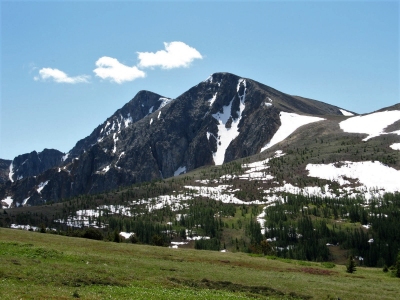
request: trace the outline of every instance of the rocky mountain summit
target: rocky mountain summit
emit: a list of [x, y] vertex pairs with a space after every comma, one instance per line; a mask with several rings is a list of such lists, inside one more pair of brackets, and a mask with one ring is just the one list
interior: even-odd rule
[[[238, 159], [258, 154], [289, 138], [299, 137], [298, 128], [308, 128], [314, 125], [324, 132], [343, 132], [338, 124], [354, 114], [338, 107], [318, 101], [296, 96], [288, 95], [255, 81], [227, 73], [215, 73], [174, 100], [146, 91], [141, 91], [128, 103], [95, 129], [89, 136], [81, 140], [65, 155], [59, 153], [48, 160], [55, 164], [47, 164], [41, 168], [25, 168], [24, 158], [13, 159], [11, 177], [14, 182], [8, 181], [0, 187], [0, 198], [4, 207], [41, 204], [47, 201], [58, 201], [64, 198], [84, 194], [98, 193], [130, 184], [175, 176], [208, 165], [219, 165]], [[29, 162], [34, 165], [32, 151]], [[399, 123], [393, 122], [394, 130]]]

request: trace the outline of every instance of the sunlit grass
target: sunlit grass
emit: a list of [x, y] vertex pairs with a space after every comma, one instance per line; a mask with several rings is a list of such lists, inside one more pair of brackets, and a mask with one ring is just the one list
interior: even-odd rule
[[71, 299], [75, 297], [85, 299], [239, 299], [257, 297], [273, 299], [334, 299], [338, 297], [342, 299], [359, 299], [360, 295], [365, 299], [397, 299], [400, 292], [400, 281], [379, 269], [359, 267], [354, 274], [345, 273], [345, 266], [332, 264], [327, 266], [320, 263], [304, 262], [273, 257], [253, 256], [243, 253], [223, 253], [212, 251], [199, 251], [188, 249], [179, 249], [97, 241], [0, 228], [0, 299]]

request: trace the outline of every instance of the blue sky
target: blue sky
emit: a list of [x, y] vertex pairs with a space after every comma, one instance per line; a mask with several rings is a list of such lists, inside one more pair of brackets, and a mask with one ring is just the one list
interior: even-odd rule
[[168, 97], [176, 97], [215, 72], [228, 72], [256, 80], [286, 93], [316, 99], [359, 113], [367, 113], [399, 102], [399, 1], [259, 1], [183, 2], [155, 1], [150, 2], [64, 1], [1, 1], [1, 87], [0, 158], [11, 159], [20, 154], [51, 147], [67, 153], [78, 140], [90, 134], [93, 129], [142, 90], [149, 90]]

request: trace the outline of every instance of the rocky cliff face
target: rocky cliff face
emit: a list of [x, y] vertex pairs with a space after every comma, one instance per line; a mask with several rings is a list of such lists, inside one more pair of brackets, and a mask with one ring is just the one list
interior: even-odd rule
[[100, 142], [109, 135], [112, 135], [128, 127], [150, 114], [169, 103], [172, 99], [147, 91], [140, 91], [134, 98], [117, 111], [102, 124], [97, 127], [89, 136], [77, 142], [75, 146], [70, 150], [64, 158], [65, 162], [71, 162], [73, 158], [78, 157], [94, 145]]
[[5, 182], [9, 180], [10, 166], [12, 161], [10, 160], [8, 160], [0, 159], [0, 185], [4, 184]]
[[[25, 178], [13, 183], [9, 182], [0, 190], [0, 199], [12, 197], [14, 204], [33, 205], [49, 201], [58, 201], [63, 198], [86, 193], [96, 193], [134, 183], [169, 177], [183, 173], [205, 165], [219, 165], [225, 162], [259, 153], [262, 147], [269, 142], [281, 125], [280, 111], [316, 115], [342, 115], [339, 108], [313, 100], [288, 95], [249, 79], [245, 79], [229, 73], [216, 73], [189, 90], [173, 101], [150, 92], [140, 92], [126, 105], [93, 131], [90, 136], [78, 142], [64, 159], [64, 164], [55, 168], [47, 170], [36, 177]], [[22, 166], [22, 158], [18, 164]]]
[[53, 149], [45, 149], [41, 152], [34, 151], [26, 154], [20, 155], [14, 158], [9, 167], [9, 180], [14, 181], [20, 180], [27, 177], [35, 176], [43, 172], [48, 169], [52, 168], [59, 165], [62, 161], [63, 153], [57, 150]]

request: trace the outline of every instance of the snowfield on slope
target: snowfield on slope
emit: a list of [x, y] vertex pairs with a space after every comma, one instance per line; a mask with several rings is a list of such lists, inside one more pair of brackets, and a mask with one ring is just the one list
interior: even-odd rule
[[[234, 120], [231, 114], [231, 109], [234, 98], [231, 101], [228, 106], [223, 106], [223, 113], [218, 112], [218, 113], [212, 115], [218, 122], [218, 130], [217, 137], [218, 135], [217, 144], [217, 152], [213, 153], [213, 157], [215, 165], [222, 165], [225, 158], [225, 154], [226, 150], [232, 141], [239, 135], [239, 131], [238, 126], [240, 121], [242, 117], [242, 112], [244, 111], [245, 107], [246, 85], [246, 81], [243, 79], [239, 79], [237, 86], [237, 92], [240, 100], [240, 104], [238, 114], [238, 118]], [[239, 90], [242, 83], [245, 87], [243, 95], [239, 95]], [[231, 128], [226, 128], [226, 124], [227, 124], [230, 118], [232, 118]], [[209, 135], [206, 136], [209, 138]]]
[[[344, 132], [353, 133], [363, 133], [369, 135], [362, 141], [366, 141], [370, 139], [384, 134], [389, 134], [383, 130], [388, 126], [394, 123], [400, 119], [400, 110], [395, 110], [391, 111], [378, 112], [367, 115], [351, 117], [339, 123], [340, 127]], [[400, 131], [395, 131], [391, 133], [400, 135]]]
[[280, 115], [281, 125], [270, 141], [262, 148], [260, 152], [262, 152], [285, 139], [296, 130], [300, 127], [307, 124], [319, 121], [325, 120], [325, 119], [318, 117], [307, 116], [301, 115], [294, 113], [281, 112]]
[[355, 179], [358, 179], [359, 183], [368, 189], [383, 189], [387, 192], [393, 192], [400, 191], [400, 171], [385, 165], [378, 161], [372, 162], [370, 161], [358, 162], [345, 161], [338, 164], [331, 163], [329, 164], [308, 164], [305, 169], [309, 171], [309, 176], [338, 182], [341, 186], [349, 183], [344, 177]]
[[392, 148], [394, 150], [400, 150], [400, 143], [396, 143], [391, 145], [390, 144], [390, 148]]

